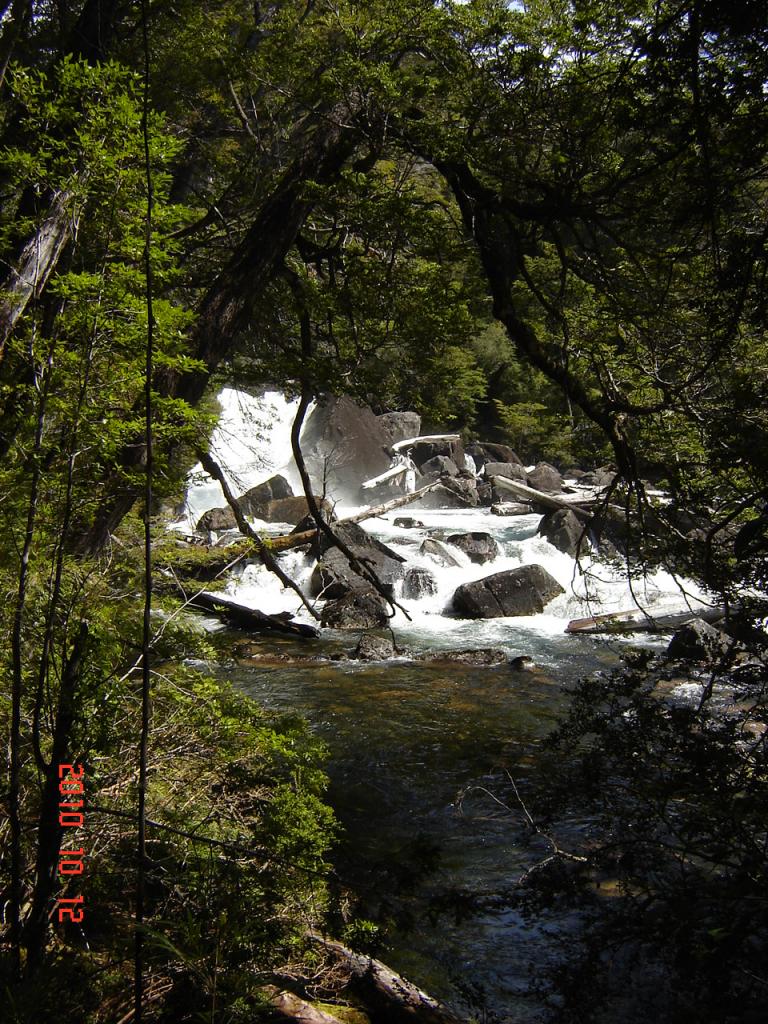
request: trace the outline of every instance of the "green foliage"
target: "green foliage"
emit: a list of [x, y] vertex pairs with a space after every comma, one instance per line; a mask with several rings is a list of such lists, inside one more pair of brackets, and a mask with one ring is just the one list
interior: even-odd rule
[[553, 901], [578, 908], [584, 928], [555, 974], [562, 1001], [556, 1020], [645, 1021], [650, 1013], [674, 1021], [759, 1021], [762, 1011], [768, 938], [762, 906], [768, 870], [765, 847], [765, 802], [768, 785], [768, 764], [763, 736], [766, 726], [766, 674], [764, 660], [713, 651], [706, 668], [673, 664], [644, 652], [609, 677], [594, 677], [579, 684], [568, 716], [550, 739], [534, 801], [539, 813], [546, 812], [556, 835], [567, 813], [586, 824], [581, 863], [558, 858], [529, 875], [528, 904], [532, 911]]

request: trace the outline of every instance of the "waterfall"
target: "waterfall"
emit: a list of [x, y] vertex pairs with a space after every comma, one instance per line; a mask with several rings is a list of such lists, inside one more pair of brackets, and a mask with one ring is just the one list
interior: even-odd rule
[[[392, 623], [402, 635], [417, 644], [438, 644], [442, 646], [501, 646], [519, 651], [522, 643], [537, 645], [547, 638], [559, 638], [558, 646], [572, 644], [573, 638], [562, 636], [568, 620], [633, 607], [636, 601], [654, 614], [680, 608], [686, 599], [693, 607], [706, 602], [705, 596], [692, 582], [675, 580], [669, 573], [660, 570], [630, 582], [620, 568], [587, 556], [577, 563], [536, 533], [541, 516], [532, 514], [512, 517], [495, 516], [488, 508], [425, 510], [407, 508], [361, 525], [408, 560], [406, 566], [428, 569], [436, 580], [436, 592], [414, 599], [397, 598], [411, 616], [410, 623], [399, 610]], [[257, 397], [225, 388], [218, 397], [223, 411], [210, 446], [237, 495], [277, 473], [285, 475], [297, 493], [301, 493], [296, 468], [291, 455], [290, 431], [297, 404], [274, 390]], [[479, 620], [461, 620], [450, 615], [452, 594], [460, 584], [532, 563], [542, 565], [566, 590], [537, 615]], [[293, 611], [299, 619], [309, 620], [295, 595], [262, 566], [252, 565], [229, 583], [229, 591], [239, 599], [266, 612]], [[424, 539], [468, 532], [489, 532], [501, 547], [499, 556], [484, 564], [473, 564], [459, 549], [451, 549], [459, 565], [445, 567], [419, 550]], [[224, 504], [221, 488], [197, 467], [191, 472], [184, 517], [176, 526], [189, 529], [206, 509]], [[314, 562], [295, 551], [282, 559], [287, 573], [300, 584], [307, 584]], [[405, 513], [418, 519], [424, 526], [407, 530], [394, 525], [394, 520]], [[291, 524], [267, 524], [253, 519], [255, 528], [274, 533], [290, 532]], [[358, 510], [336, 505], [339, 519]]]

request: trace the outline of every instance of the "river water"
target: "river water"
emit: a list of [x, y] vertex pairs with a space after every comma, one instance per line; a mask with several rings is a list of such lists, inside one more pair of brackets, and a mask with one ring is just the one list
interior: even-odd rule
[[[537, 749], [564, 709], [569, 689], [580, 676], [616, 665], [623, 644], [563, 634], [569, 619], [633, 606], [633, 595], [654, 611], [683, 605], [677, 582], [663, 573], [630, 585], [618, 570], [587, 561], [580, 567], [536, 534], [539, 516], [499, 517], [484, 509], [427, 511], [409, 508], [363, 524], [366, 529], [408, 558], [409, 565], [429, 568], [437, 580], [437, 593], [416, 601], [403, 601], [411, 621], [400, 612], [392, 622], [398, 645], [415, 651], [494, 647], [533, 659], [532, 670], [515, 671], [507, 665], [478, 668], [442, 663], [420, 664], [401, 658], [381, 663], [332, 661], [296, 666], [240, 661], [226, 674], [267, 709], [302, 713], [329, 747], [330, 798], [345, 832], [335, 856], [340, 874], [357, 894], [364, 914], [387, 925], [386, 961], [432, 993], [491, 1021], [541, 1021], [546, 1010], [536, 987], [572, 922], [555, 916], [527, 922], [507, 906], [458, 916], [456, 892], [489, 898], [506, 889], [547, 850], [539, 841], [530, 843], [521, 806], [497, 803], [509, 772], [523, 794], [537, 763]], [[238, 492], [266, 478], [289, 463], [288, 433], [292, 407], [275, 392], [258, 401], [231, 393], [223, 395], [224, 419], [216, 443], [218, 458], [233, 467], [232, 478]], [[450, 615], [450, 597], [459, 583], [532, 562], [543, 565], [566, 589], [541, 615], [480, 621], [461, 620]], [[424, 538], [476, 531], [490, 532], [501, 546], [502, 554], [487, 565], [473, 565], [455, 548], [460, 565], [444, 568], [417, 551]], [[295, 596], [261, 567], [249, 566], [227, 586], [237, 599], [269, 612], [290, 610], [305, 618]], [[187, 498], [190, 520], [222, 501], [216, 486], [195, 476]], [[352, 653], [359, 633], [327, 631], [312, 647], [312, 654]], [[295, 581], [306, 582], [314, 563], [295, 551], [282, 563]], [[298, 651], [296, 641], [261, 640], [265, 652]], [[394, 526], [394, 519], [406, 514], [424, 525], [411, 531]], [[243, 434], [254, 434], [254, 421], [261, 432], [253, 445], [243, 445]], [[256, 527], [279, 533], [287, 528], [255, 522]], [[452, 909], [437, 915], [436, 906]]]

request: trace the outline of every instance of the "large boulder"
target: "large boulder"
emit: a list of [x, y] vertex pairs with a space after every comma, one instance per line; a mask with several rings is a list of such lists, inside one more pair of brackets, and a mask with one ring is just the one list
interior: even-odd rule
[[250, 516], [258, 518], [264, 518], [260, 510], [270, 501], [293, 497], [294, 493], [288, 481], [282, 476], [278, 474], [248, 490], [237, 499], [237, 503], [246, 516]]
[[520, 458], [509, 446], [487, 442], [474, 442], [467, 446], [466, 450], [476, 463], [479, 472], [487, 462], [515, 463], [522, 466]]
[[391, 424], [386, 420], [383, 424], [367, 405], [359, 405], [347, 396], [325, 396], [316, 406], [308, 418], [301, 435], [302, 449], [313, 484], [319, 488], [325, 483], [328, 493], [335, 497], [356, 496], [359, 483], [383, 473], [390, 466]]
[[420, 553], [429, 556], [439, 564], [445, 567], [455, 567], [461, 565], [460, 560], [454, 556], [444, 543], [433, 538], [427, 538], [423, 542], [419, 549]]
[[528, 475], [528, 482], [529, 486], [538, 490], [553, 493], [560, 493], [562, 490], [562, 477], [558, 470], [554, 467], [541, 461]]
[[435, 478], [444, 475], [455, 477], [459, 476], [459, 468], [451, 458], [443, 455], [438, 455], [429, 459], [420, 466], [420, 472], [429, 479], [423, 481], [426, 483]]
[[450, 458], [457, 468], [463, 468], [465, 464], [465, 455], [462, 443], [459, 439], [458, 441], [441, 441], [421, 442], [408, 449], [410, 455], [417, 467], [421, 470], [422, 466], [431, 459], [437, 456]]
[[419, 436], [421, 427], [421, 418], [418, 413], [411, 411], [391, 412], [377, 416], [378, 424], [386, 434], [390, 445], [411, 438]]
[[387, 607], [380, 595], [373, 591], [350, 592], [339, 598], [325, 603], [321, 613], [321, 624], [326, 627], [341, 629], [364, 628], [374, 628], [386, 625], [389, 620]]
[[494, 574], [479, 580], [461, 585], [454, 593], [453, 608], [459, 615], [469, 618], [492, 618], [506, 616], [521, 616], [541, 613], [548, 602], [565, 591], [558, 582], [541, 566], [535, 564]]
[[574, 558], [589, 551], [589, 543], [586, 537], [582, 538], [584, 534], [584, 522], [572, 511], [568, 509], [562, 509], [545, 514], [539, 525], [538, 534], [546, 538], [554, 547]]
[[421, 496], [418, 500], [411, 503], [410, 507], [416, 510], [455, 509], [475, 507], [479, 501], [476, 490], [466, 486], [469, 482], [459, 478], [445, 476], [440, 478], [438, 487]]
[[484, 467], [483, 471], [486, 478], [496, 475], [500, 475], [519, 482], [527, 483], [527, 474], [524, 467], [517, 463], [487, 462]]
[[608, 488], [614, 481], [616, 477], [616, 471], [608, 467], [602, 467], [593, 471], [582, 474], [578, 479], [579, 483], [586, 486], [592, 486], [604, 489]]
[[[476, 507], [481, 503], [476, 480], [470, 475], [461, 474], [457, 477], [441, 477], [440, 482], [444, 490], [437, 490], [444, 496], [444, 500], [449, 501], [453, 500], [444, 492], [446, 490], [456, 497], [461, 503], [458, 507]], [[449, 507], [445, 505], [441, 507]]]
[[433, 574], [427, 569], [419, 567], [415, 567], [408, 570], [405, 575], [403, 587], [403, 597], [407, 599], [419, 599], [426, 595], [434, 595], [437, 591], [437, 583]]
[[[353, 591], [358, 592], [371, 591], [371, 584], [351, 567], [346, 555], [338, 547], [332, 546], [330, 539], [324, 534], [319, 534], [315, 547], [318, 563], [311, 576], [310, 585], [313, 595], [318, 595], [322, 592], [325, 597], [336, 598]], [[390, 585], [403, 577], [405, 559], [354, 523], [335, 527], [335, 532], [356, 558], [374, 571], [382, 582]]]
[[196, 525], [196, 530], [201, 533], [216, 532], [222, 532], [233, 529], [237, 529], [237, 523], [232, 509], [228, 506], [210, 509], [201, 516]]
[[[308, 515], [309, 511], [307, 498], [303, 496], [289, 497], [270, 500], [260, 506], [259, 510], [255, 515], [266, 522], [275, 523], [287, 523], [294, 526]], [[315, 500], [326, 516], [331, 514], [331, 507], [325, 500], [315, 495]]]
[[483, 532], [471, 532], [473, 533], [455, 534], [446, 538], [447, 543], [462, 550], [473, 563], [482, 564], [498, 557], [501, 553], [500, 547], [491, 535]]
[[367, 633], [361, 636], [353, 656], [356, 660], [371, 661], [388, 660], [394, 658], [397, 653], [392, 637], [383, 637]]
[[693, 618], [688, 622], [684, 623], [674, 634], [669, 644], [666, 652], [669, 658], [676, 659], [706, 660], [722, 656], [732, 645], [730, 638], [720, 630], [699, 618]]

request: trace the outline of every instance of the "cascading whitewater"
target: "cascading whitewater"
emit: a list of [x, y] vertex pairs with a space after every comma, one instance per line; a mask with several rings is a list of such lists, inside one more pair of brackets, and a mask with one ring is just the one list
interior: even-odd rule
[[[429, 569], [436, 582], [436, 592], [411, 601], [397, 596], [411, 617], [410, 623], [400, 611], [392, 622], [405, 640], [415, 645], [466, 646], [502, 646], [519, 652], [522, 644], [537, 643], [536, 638], [561, 638], [566, 645], [573, 640], [563, 635], [566, 624], [574, 618], [640, 606], [657, 614], [678, 608], [687, 600], [693, 607], [705, 602], [703, 593], [690, 582], [676, 580], [663, 570], [630, 582], [620, 569], [587, 557], [577, 563], [537, 534], [540, 515], [499, 517], [484, 509], [407, 510], [425, 526], [407, 530], [393, 525], [402, 510], [362, 524], [364, 528], [406, 558], [408, 566]], [[298, 402], [288, 402], [280, 392], [268, 392], [258, 398], [228, 388], [219, 395], [223, 413], [210, 446], [237, 494], [279, 472], [300, 492], [290, 444], [290, 429]], [[543, 566], [566, 590], [539, 615], [463, 621], [450, 615], [452, 595], [459, 585], [491, 574], [535, 563]], [[300, 619], [308, 617], [295, 596], [261, 565], [251, 565], [229, 583], [229, 590], [239, 600], [269, 613], [290, 610]], [[457, 548], [450, 549], [459, 565], [445, 567], [418, 550], [426, 537], [479, 531], [491, 534], [501, 547], [501, 555], [485, 564], [474, 564]], [[220, 487], [196, 467], [191, 474], [183, 527], [189, 528], [205, 510], [225, 503]], [[282, 557], [285, 570], [298, 584], [306, 586], [315, 563], [298, 551]], [[270, 533], [290, 532], [291, 524], [268, 524], [252, 519], [255, 528]], [[336, 514], [341, 518], [360, 510], [336, 506]]]

